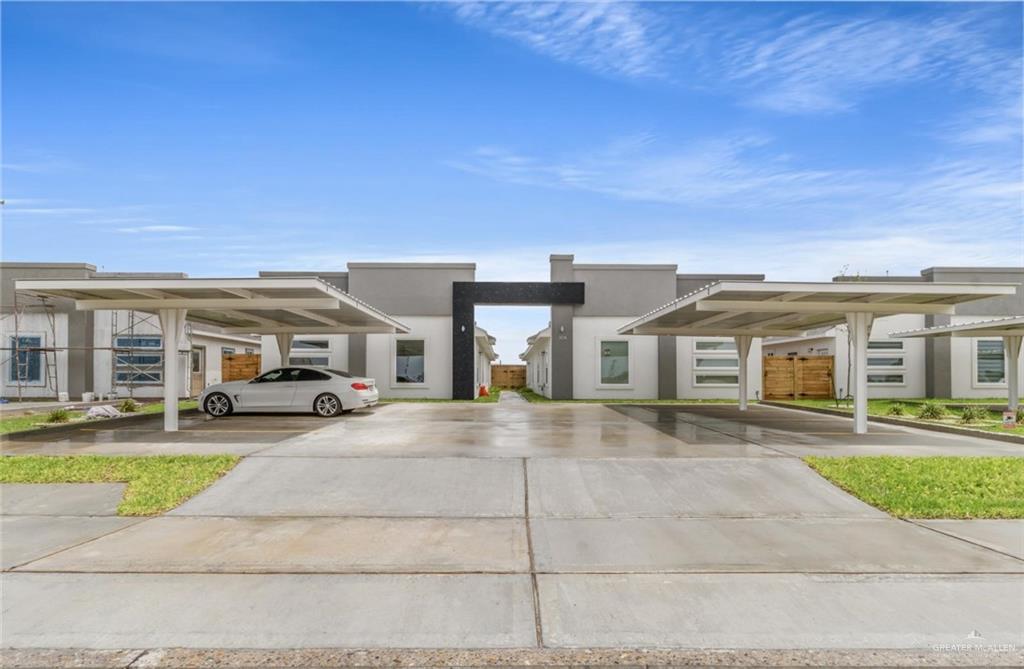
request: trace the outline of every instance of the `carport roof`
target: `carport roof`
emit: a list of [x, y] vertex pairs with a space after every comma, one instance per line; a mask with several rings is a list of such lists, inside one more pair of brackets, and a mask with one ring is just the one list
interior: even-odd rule
[[262, 278], [123, 278], [31, 280], [16, 280], [16, 291], [43, 297], [73, 299], [78, 310], [104, 310], [127, 309], [152, 312], [168, 309], [186, 309], [188, 320], [222, 328], [225, 333], [300, 334], [331, 333], [407, 333], [409, 328], [381, 311], [315, 277]]
[[1024, 315], [1011, 317], [937, 326], [893, 333], [888, 336], [895, 338], [926, 337], [933, 336], [971, 337], [996, 336], [1019, 336], [1024, 335]]
[[846, 322], [848, 313], [893, 314], [953, 314], [955, 304], [978, 299], [1015, 294], [1017, 286], [1013, 284], [872, 282], [792, 282], [722, 281], [707, 286], [675, 300], [619, 328], [619, 334], [715, 336], [794, 336], [815, 328]]

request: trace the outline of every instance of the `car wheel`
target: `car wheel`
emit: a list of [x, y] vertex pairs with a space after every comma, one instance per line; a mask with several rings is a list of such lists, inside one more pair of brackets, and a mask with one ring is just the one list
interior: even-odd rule
[[233, 410], [230, 400], [227, 395], [220, 393], [214, 393], [207, 397], [204, 403], [204, 409], [207, 414], [217, 418], [231, 414]]
[[333, 394], [326, 393], [317, 397], [314, 403], [314, 412], [318, 415], [324, 417], [332, 417], [342, 413], [342, 405], [339, 399]]

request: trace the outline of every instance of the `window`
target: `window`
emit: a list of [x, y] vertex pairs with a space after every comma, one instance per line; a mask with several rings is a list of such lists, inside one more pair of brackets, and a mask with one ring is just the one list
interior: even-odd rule
[[867, 347], [869, 354], [867, 358], [867, 381], [869, 385], [905, 385], [905, 375], [896, 371], [905, 369], [904, 342], [897, 340], [868, 340]]
[[160, 349], [162, 346], [162, 337], [158, 335], [152, 336], [117, 337], [115, 340], [115, 348], [151, 348]]
[[258, 383], [269, 383], [294, 381], [301, 370], [289, 368], [282, 368], [269, 371], [253, 380]]
[[302, 340], [295, 340], [292, 345], [292, 350], [302, 349], [309, 350], [329, 350], [330, 346], [329, 341], [325, 339], [309, 340], [304, 339]]
[[629, 385], [629, 342], [618, 340], [602, 340], [600, 344], [600, 384], [605, 385]]
[[235, 354], [236, 350], [234, 347], [221, 347], [221, 354], [224, 355], [230, 355]]
[[190, 352], [190, 368], [192, 372], [203, 372], [205, 352], [205, 347], [193, 347]]
[[694, 380], [696, 385], [738, 385], [738, 373], [733, 375], [715, 374], [696, 374]]
[[419, 339], [398, 339], [395, 343], [396, 348], [395, 365], [395, 382], [401, 384], [420, 384], [425, 383], [425, 340]]
[[331, 378], [326, 374], [314, 370], [306, 369], [299, 369], [297, 377], [297, 381], [327, 381]]
[[734, 340], [726, 339], [699, 339], [694, 341], [693, 385], [724, 386], [737, 386], [739, 379], [739, 360], [736, 354], [737, 349]]
[[298, 365], [324, 367], [328, 367], [330, 363], [330, 359], [329, 356], [299, 356], [293, 355], [289, 357], [289, 365]]
[[251, 355], [255, 353], [255, 349], [250, 347], [246, 347], [244, 350], [246, 355]]
[[321, 367], [327, 368], [330, 364], [330, 343], [328, 339], [300, 339], [293, 342], [288, 364]]
[[[9, 380], [13, 382], [30, 383], [42, 383], [42, 363], [40, 351], [18, 350], [16, 356], [12, 355], [10, 367]], [[18, 349], [33, 348], [38, 348], [42, 346], [42, 336], [20, 336], [10, 337], [9, 344], [12, 354]]]
[[695, 343], [695, 351], [737, 351], [735, 341], [729, 340], [697, 340]]
[[1001, 340], [976, 340], [976, 381], [980, 384], [998, 384], [1005, 383], [1005, 368], [1003, 344]]
[[156, 385], [162, 383], [163, 366], [162, 337], [158, 335], [151, 335], [145, 336], [138, 335], [130, 337], [115, 337], [114, 367], [114, 375], [115, 383], [129, 385]]

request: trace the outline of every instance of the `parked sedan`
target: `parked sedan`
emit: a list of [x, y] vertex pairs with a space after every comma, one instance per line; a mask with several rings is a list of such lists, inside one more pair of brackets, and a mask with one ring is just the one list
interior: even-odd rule
[[328, 417], [359, 408], [373, 406], [378, 402], [379, 395], [373, 379], [356, 377], [347, 372], [313, 367], [292, 366], [269, 371], [248, 381], [235, 381], [213, 385], [205, 389], [200, 396], [199, 405], [204, 412], [216, 418], [236, 412], [300, 412], [311, 411], [321, 416]]

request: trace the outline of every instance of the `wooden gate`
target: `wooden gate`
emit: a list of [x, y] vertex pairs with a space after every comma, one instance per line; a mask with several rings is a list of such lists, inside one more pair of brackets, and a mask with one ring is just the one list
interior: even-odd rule
[[251, 354], [223, 354], [221, 360], [221, 370], [222, 382], [241, 380], [249, 380], [260, 374], [261, 365], [261, 355], [253, 353]]
[[498, 388], [507, 388], [512, 389], [526, 387], [526, 365], [491, 365], [491, 385]]
[[834, 393], [833, 378], [834, 356], [789, 357], [775, 356], [764, 356], [763, 361], [763, 398], [767, 400], [802, 399], [831, 399]]

